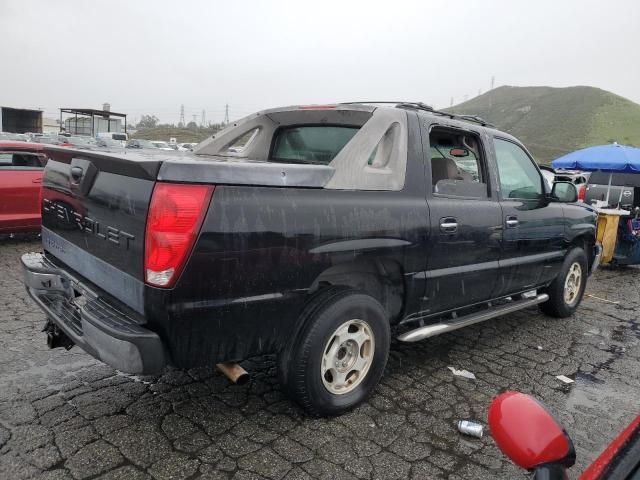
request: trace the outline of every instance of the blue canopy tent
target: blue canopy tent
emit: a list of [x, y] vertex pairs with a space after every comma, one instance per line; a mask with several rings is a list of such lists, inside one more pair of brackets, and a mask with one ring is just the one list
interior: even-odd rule
[[587, 171], [604, 171], [610, 173], [606, 201], [609, 202], [609, 191], [613, 172], [640, 173], [640, 148], [622, 145], [615, 143], [612, 144], [590, 147], [575, 151], [552, 161], [552, 167], [556, 169], [560, 168]]

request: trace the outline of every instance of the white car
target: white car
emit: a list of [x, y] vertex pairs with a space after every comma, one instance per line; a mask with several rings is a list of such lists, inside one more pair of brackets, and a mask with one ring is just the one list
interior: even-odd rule
[[183, 147], [182, 146], [181, 144], [173, 143], [169, 143], [169, 146], [174, 150], [183, 152], [188, 151], [188, 149]]
[[169, 144], [168, 142], [160, 141], [151, 141], [152, 144], [157, 148], [161, 150], [165, 150], [172, 151], [174, 150]]

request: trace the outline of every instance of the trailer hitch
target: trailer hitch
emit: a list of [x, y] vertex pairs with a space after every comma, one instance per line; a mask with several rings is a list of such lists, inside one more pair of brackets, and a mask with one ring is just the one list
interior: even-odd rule
[[45, 332], [47, 336], [47, 346], [51, 349], [62, 347], [68, 351], [75, 345], [73, 341], [54, 323], [49, 319], [41, 332]]

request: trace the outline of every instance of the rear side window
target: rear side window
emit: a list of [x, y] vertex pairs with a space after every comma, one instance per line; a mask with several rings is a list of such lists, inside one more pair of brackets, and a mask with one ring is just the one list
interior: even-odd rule
[[8, 153], [0, 153], [0, 169], [7, 170], [7, 169], [18, 170], [39, 169], [43, 168], [45, 162], [44, 157], [36, 154], [26, 153]]
[[308, 126], [290, 127], [279, 129], [274, 136], [271, 158], [274, 161], [296, 163], [329, 164], [358, 131], [360, 127], [323, 125], [321, 126]]

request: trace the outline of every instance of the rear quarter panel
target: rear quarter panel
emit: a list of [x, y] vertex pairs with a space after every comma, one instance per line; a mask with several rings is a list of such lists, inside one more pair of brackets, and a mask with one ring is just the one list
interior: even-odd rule
[[406, 297], [417, 298], [423, 286], [414, 284], [410, 273], [425, 270], [424, 243], [428, 214], [424, 197], [408, 195], [402, 192], [362, 192], [315, 189], [262, 188], [235, 186], [219, 186], [215, 190], [210, 208], [195, 248], [176, 287], [170, 292], [147, 288], [146, 301], [157, 330], [168, 340], [174, 362], [179, 365], [201, 364], [219, 360], [241, 359], [247, 355], [277, 350], [291, 335], [297, 318], [315, 281], [322, 272], [333, 266], [365, 259], [387, 259], [400, 265], [409, 284], [405, 286]]

